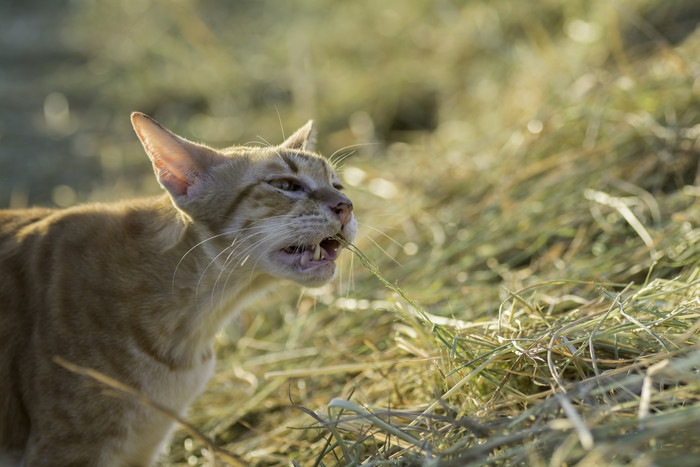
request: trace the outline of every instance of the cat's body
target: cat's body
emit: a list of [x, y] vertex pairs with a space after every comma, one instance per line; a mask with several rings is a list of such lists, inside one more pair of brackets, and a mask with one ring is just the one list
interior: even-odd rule
[[139, 113], [131, 120], [154, 166], [159, 182], [169, 193], [161, 197], [113, 204], [79, 206], [63, 210], [38, 209], [0, 212], [0, 464], [10, 458], [28, 465], [150, 465], [173, 427], [170, 419], [131, 398], [109, 397], [103, 385], [57, 365], [55, 357], [98, 371], [135, 388], [162, 405], [183, 413], [210, 377], [214, 367], [213, 340], [218, 331], [241, 306], [281, 278], [316, 287], [332, 278], [341, 241], [353, 241], [356, 225], [350, 201], [340, 192], [336, 176], [326, 160], [308, 151], [309, 124], [276, 148], [231, 148], [219, 152], [181, 139]]

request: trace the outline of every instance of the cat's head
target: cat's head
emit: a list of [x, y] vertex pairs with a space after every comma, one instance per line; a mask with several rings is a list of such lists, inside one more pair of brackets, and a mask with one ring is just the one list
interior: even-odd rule
[[220, 150], [192, 142], [174, 134], [143, 113], [132, 113], [132, 124], [152, 163], [158, 181], [169, 194], [174, 206], [182, 212], [199, 231], [207, 232], [203, 248], [222, 269], [240, 268], [294, 281], [307, 286], [320, 286], [332, 278], [336, 268], [335, 262], [344, 243], [354, 241], [357, 225], [351, 201], [342, 191], [342, 185], [334, 169], [324, 157], [312, 152], [313, 140], [312, 122], [308, 123], [278, 146], [259, 147], [235, 146]]

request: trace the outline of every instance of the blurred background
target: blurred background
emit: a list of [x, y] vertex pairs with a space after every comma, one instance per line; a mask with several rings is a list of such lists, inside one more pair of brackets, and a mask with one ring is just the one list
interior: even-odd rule
[[[445, 0], [325, 2], [318, 0], [288, 2], [249, 0], [114, 0], [4, 0], [0, 5], [0, 207], [39, 204], [64, 206], [90, 199], [110, 199], [158, 190], [150, 177], [150, 168], [130, 129], [128, 117], [131, 110], [146, 112], [185, 137], [218, 146], [257, 141], [277, 142], [311, 117], [316, 120], [321, 151], [330, 152], [346, 147], [381, 158], [393, 142], [417, 143], [424, 134], [437, 134], [445, 150], [430, 149], [435, 163], [488, 164], [492, 155], [480, 151], [495, 138], [509, 139], [515, 127], [538, 133], [548, 118], [547, 104], [567, 93], [582, 93], [604, 79], [602, 67], [618, 60], [617, 66], [624, 66], [625, 57], [682, 41], [694, 29], [700, 14], [700, 4], [691, 0], [650, 1], [455, 1]], [[588, 95], [591, 113], [596, 111], [596, 95]]]

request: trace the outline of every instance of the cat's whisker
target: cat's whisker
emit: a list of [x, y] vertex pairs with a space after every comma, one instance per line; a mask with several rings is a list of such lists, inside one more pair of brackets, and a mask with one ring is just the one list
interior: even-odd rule
[[[237, 247], [235, 247], [235, 239], [229, 246], [225, 248], [222, 252], [229, 248], [231, 250], [224, 261], [224, 263], [220, 269], [219, 273], [211, 289], [210, 299], [210, 303], [213, 305], [215, 301], [215, 293], [224, 270], [225, 270], [229, 263], [232, 256], [236, 251]], [[222, 290], [222, 294], [226, 290]]]
[[[267, 236], [246, 247], [243, 251], [237, 253], [235, 248], [230, 253], [224, 263], [212, 289], [212, 296], [214, 295], [225, 269], [230, 268], [229, 272], [222, 288], [222, 300], [224, 299], [224, 295], [228, 285], [229, 278], [237, 266], [243, 266], [250, 255], [250, 252], [257, 248], [259, 245], [267, 243], [271, 238]], [[237, 258], [244, 258], [236, 267]], [[256, 234], [252, 234], [246, 238], [251, 238]], [[230, 267], [233, 263], [234, 267]]]
[[211, 259], [200, 275], [199, 279], [196, 285], [195, 292], [195, 299], [199, 298], [198, 297], [199, 289], [202, 281], [205, 277], [207, 272], [211, 266], [215, 263], [217, 259], [227, 251], [232, 246], [227, 246], [229, 247], [224, 248], [221, 252]]
[[[265, 223], [278, 220], [287, 219], [291, 220], [295, 217], [286, 212], [285, 214], [270, 216], [261, 219], [257, 219], [249, 221], [249, 224], [247, 228], [232, 229], [231, 232], [237, 232], [249, 230], [255, 227], [256, 224]], [[224, 219], [234, 219], [238, 216], [225, 216]]]
[[355, 257], [354, 255], [350, 255], [350, 260], [349, 258], [350, 263], [349, 274], [349, 285], [346, 291], [346, 297], [348, 297], [351, 291], [355, 289], [355, 278], [354, 274], [355, 268]]
[[177, 272], [180, 266], [187, 256], [196, 249], [209, 241], [227, 234], [226, 232], [222, 232], [224, 233], [217, 234], [203, 240], [196, 244], [188, 250], [182, 255], [175, 268], [172, 275], [171, 284], [171, 293], [175, 294], [174, 293], [175, 287], [175, 283]]
[[358, 151], [356, 150], [352, 150], [344, 153], [339, 153], [338, 157], [335, 159], [331, 161], [332, 166], [338, 171], [342, 171], [342, 169], [344, 166], [343, 162], [348, 158], [353, 155]]
[[[277, 240], [286, 239], [290, 238], [291, 231], [281, 230], [287, 226], [281, 225], [283, 226], [269, 226], [270, 229], [275, 229], [270, 232], [266, 232], [265, 230], [258, 228], [259, 230], [247, 236], [242, 240], [238, 240], [240, 244], [239, 246], [244, 246], [245, 249], [237, 253], [235, 249], [229, 255], [224, 263], [220, 276], [231, 264], [235, 264], [238, 260], [238, 258], [243, 258], [243, 261], [237, 265], [242, 267], [251, 252], [258, 248], [258, 246], [270, 243], [276, 243]], [[245, 243], [257, 235], [265, 235], [261, 238], [250, 245], [245, 246]], [[227, 277], [227, 280], [224, 285], [223, 290], [225, 290], [228, 279], [236, 266], [234, 266]], [[216, 282], [219, 283], [220, 275]]]
[[[295, 239], [289, 237], [289, 235], [285, 235], [282, 233], [277, 232], [273, 232], [266, 237], [264, 237], [252, 244], [247, 246], [246, 248], [231, 259], [230, 264], [233, 264], [237, 262], [239, 257], [244, 259], [237, 265], [241, 267], [245, 264], [246, 259], [251, 253], [252, 251], [256, 250], [259, 245], [263, 245], [269, 243], [273, 243], [275, 239], [272, 235], [278, 235], [279, 239], [288, 239], [292, 241]], [[259, 232], [262, 234], [265, 232]]]
[[[390, 254], [373, 238], [369, 234], [365, 238], [373, 244], [377, 248], [390, 260], [399, 266], [403, 266], [400, 262]], [[366, 224], [358, 222], [358, 225], [368, 228], [383, 236], [399, 247], [404, 248], [404, 245], [396, 240], [392, 237], [380, 230]], [[357, 246], [352, 245], [356, 250]], [[354, 258], [354, 254], [352, 257]]]
[[286, 140], [285, 131], [284, 132], [284, 127], [280, 113], [278, 108], [275, 104], [275, 109], [278, 119], [282, 136], [282, 141]]
[[[209, 263], [200, 276], [195, 292], [195, 296], [198, 297], [200, 287], [201, 283], [210, 267], [228, 250], [231, 250], [224, 261], [216, 280], [211, 288], [211, 302], [213, 305], [214, 299], [214, 295], [222, 274], [230, 262], [235, 262], [237, 258], [247, 254], [260, 244], [266, 243], [267, 237], [259, 240], [245, 250], [240, 254], [236, 254], [238, 247], [235, 245], [238, 241], [241, 246], [250, 239], [257, 235], [266, 233], [259, 229], [241, 239], [237, 235], [232, 242], [216, 255]], [[235, 231], [227, 232], [229, 235], [233, 233], [239, 233], [244, 230], [255, 230], [252, 228]], [[217, 235], [207, 239], [207, 241], [211, 240], [222, 235]], [[243, 266], [245, 260], [238, 266]]]
[[[259, 229], [259, 227], [251, 225], [250, 227], [243, 229], [235, 229], [216, 235], [210, 237], [191, 248], [190, 251], [208, 241], [210, 241], [225, 235], [229, 236], [232, 235], [236, 235], [228, 246], [213, 259], [212, 262], [216, 260], [223, 252], [230, 248], [233, 248], [224, 263], [224, 268], [228, 263], [232, 255], [236, 252], [237, 247], [236, 242], [243, 244], [249, 239], [262, 233]], [[245, 232], [254, 232], [242, 238], [240, 237], [240, 233]], [[274, 216], [277, 218], [283, 219], [286, 216]], [[264, 219], [259, 220], [252, 223], [252, 224], [263, 221]], [[271, 220], [272, 218], [266, 218]]]
[[[250, 226], [244, 229], [227, 231], [227, 235], [237, 234], [228, 246], [216, 255], [205, 269], [199, 281], [196, 294], [198, 295], [200, 284], [204, 276], [213, 263], [217, 261], [227, 250], [230, 250], [220, 269], [219, 273], [211, 289], [211, 302], [214, 303], [214, 297], [218, 288], [223, 272], [233, 264], [237, 263], [240, 257], [244, 259], [231, 269], [221, 290], [223, 300], [227, 289], [228, 279], [236, 267], [243, 267], [249, 255], [253, 251], [260, 245], [270, 243], [273, 235], [278, 235], [280, 240], [283, 238], [289, 238], [290, 232], [285, 232], [286, 226], [292, 224], [265, 225], [261, 226], [257, 225], [267, 221], [268, 224], [270, 219], [282, 219], [290, 217], [286, 214], [253, 221]], [[249, 240], [260, 235], [264, 237], [256, 241], [252, 245], [247, 245]], [[239, 237], [242, 232], [249, 232], [243, 237]], [[241, 252], [238, 248], [244, 248]], [[208, 240], [215, 238], [211, 237]]]
[[[201, 241], [192, 247], [182, 256], [178, 262], [173, 274], [171, 282], [171, 290], [174, 294], [176, 275], [178, 270], [180, 266], [186, 257], [193, 251], [197, 248], [206, 244], [206, 243], [226, 235], [230, 235], [232, 232], [223, 232], [217, 235], [213, 235]], [[195, 299], [198, 295], [198, 292], [201, 281], [204, 275], [209, 268], [223, 252], [230, 247], [228, 247], [221, 252], [212, 259], [201, 274], [195, 290]]]
[[266, 148], [270, 146], [269, 143], [264, 143], [260, 141], [256, 140], [251, 140], [244, 143], [244, 146], [250, 146]]
[[279, 150], [275, 148], [274, 151], [275, 154], [282, 163], [285, 164], [284, 158], [282, 156]]
[[406, 246], [400, 242], [393, 237], [381, 230], [365, 223], [359, 222], [358, 220], [358, 225], [362, 226], [363, 228], [367, 228], [379, 234], [391, 242], [403, 249]]
[[260, 140], [262, 144], [263, 147], [271, 148], [275, 146], [272, 144], [263, 137], [259, 135], [257, 135], [258, 140]]
[[[276, 243], [280, 240], [285, 239], [291, 244], [305, 241], [304, 236], [293, 230], [293, 216], [286, 214], [278, 216], [254, 220], [247, 228], [234, 231], [237, 235], [230, 246], [232, 246], [237, 242], [237, 246], [231, 250], [224, 261], [211, 292], [213, 297], [217, 289], [221, 289], [221, 299], [223, 302], [228, 286], [229, 279], [236, 269], [244, 266], [248, 259], [249, 255], [261, 245]], [[271, 219], [278, 220], [288, 219], [287, 223], [270, 225]], [[222, 276], [227, 269], [229, 270], [223, 285], [220, 285]], [[263, 236], [250, 245], [248, 241], [261, 234]], [[250, 269], [254, 271], [260, 259], [259, 257]], [[245, 237], [239, 237], [242, 232], [249, 232]], [[311, 209], [308, 214], [314, 213]]]
[[222, 274], [226, 269], [228, 265], [232, 263], [238, 255], [238, 251], [239, 247], [242, 247], [247, 240], [252, 238], [257, 234], [255, 233], [246, 236], [242, 239], [235, 237], [229, 245], [223, 249], [221, 253], [230, 250], [230, 251], [220, 268], [220, 270], [216, 280], [212, 288], [212, 293], [216, 288], [218, 284]]
[[402, 264], [390, 254], [376, 241], [370, 236], [365, 237], [372, 243], [373, 243], [375, 247], [379, 249], [386, 257], [397, 265], [402, 267]]
[[[265, 237], [252, 245], [247, 249], [240, 253], [237, 257], [243, 257], [243, 261], [238, 265], [242, 267], [249, 257], [249, 252], [255, 249], [258, 245], [267, 243], [267, 241], [271, 239], [269, 237]], [[227, 266], [231, 268], [230, 269], [227, 275], [222, 288], [221, 295], [221, 302], [223, 302], [225, 298], [225, 293], [228, 288], [228, 284], [230, 279], [236, 268], [235, 261], [232, 261], [228, 264], [234, 264], [233, 267]], [[253, 277], [252, 277], [256, 269], [257, 265], [261, 258], [259, 255], [255, 263], [250, 269], [250, 274], [249, 281], [252, 281]], [[222, 269], [221, 273], [222, 275], [225, 269]], [[279, 238], [285, 238], [284, 236]], [[218, 282], [220, 278], [218, 278], [217, 281]]]
[[339, 160], [334, 159], [335, 156], [340, 153], [344, 153], [347, 150], [352, 148], [359, 148], [367, 146], [374, 146], [380, 144], [375, 142], [367, 142], [365, 143], [359, 143], [350, 145], [340, 148], [331, 154], [328, 158], [330, 164], [335, 168], [337, 168], [337, 163], [341, 162], [350, 155], [356, 152], [356, 149], [352, 151]]
[[[347, 299], [352, 289], [353, 291], [355, 287], [354, 276], [354, 263], [355, 255], [349, 255], [349, 266], [346, 268], [340, 268], [340, 273], [338, 281], [339, 287], [339, 295], [343, 296]], [[343, 288], [344, 279], [342, 275], [344, 269], [347, 269], [347, 285]]]

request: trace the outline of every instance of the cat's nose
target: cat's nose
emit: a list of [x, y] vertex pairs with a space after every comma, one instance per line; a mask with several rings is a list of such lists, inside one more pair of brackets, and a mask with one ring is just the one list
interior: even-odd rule
[[331, 206], [331, 210], [337, 215], [341, 223], [341, 227], [345, 227], [346, 224], [350, 221], [353, 209], [352, 203], [349, 199], [344, 197], [344, 199], [338, 202], [335, 206]]
[[311, 197], [322, 205], [325, 205], [332, 214], [336, 215], [341, 224], [341, 228], [344, 228], [352, 218], [353, 205], [349, 198], [338, 190], [330, 188], [322, 187], [312, 193]]

